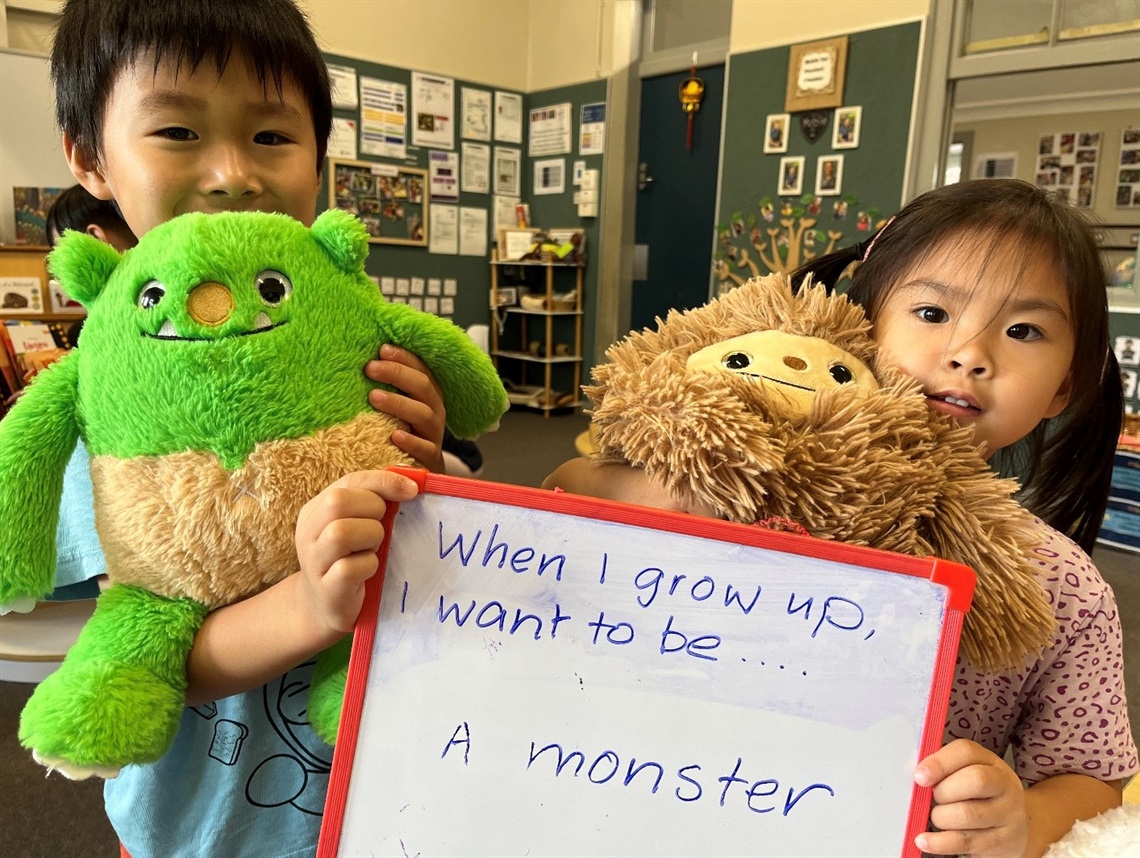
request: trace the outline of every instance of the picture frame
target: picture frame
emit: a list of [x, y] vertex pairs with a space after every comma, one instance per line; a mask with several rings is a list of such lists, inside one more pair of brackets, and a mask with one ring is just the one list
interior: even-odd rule
[[859, 146], [862, 106], [844, 106], [835, 109], [832, 138], [832, 149], [853, 149]]
[[842, 191], [842, 179], [844, 160], [844, 155], [820, 155], [817, 160], [817, 166], [815, 182], [815, 195], [820, 196], [839, 196]]
[[848, 42], [848, 36], [844, 36], [791, 46], [784, 108], [788, 113], [842, 106], [843, 100]]
[[342, 209], [356, 215], [369, 231], [369, 243], [428, 246], [429, 202], [427, 193], [428, 170], [378, 162], [329, 159], [329, 207]]
[[782, 196], [801, 195], [803, 186], [803, 176], [806, 160], [804, 156], [792, 156], [780, 158], [778, 181], [778, 194]]
[[497, 244], [499, 262], [517, 262], [528, 252], [534, 244], [534, 238], [540, 230], [536, 228], [515, 228], [511, 229], [500, 229]]
[[767, 154], [787, 152], [790, 123], [790, 114], [786, 113], [770, 114], [766, 117], [763, 152]]

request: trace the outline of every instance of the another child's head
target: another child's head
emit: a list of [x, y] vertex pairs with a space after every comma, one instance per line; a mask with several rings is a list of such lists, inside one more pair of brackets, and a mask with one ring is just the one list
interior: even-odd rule
[[182, 212], [245, 209], [279, 211], [311, 224], [331, 120], [331, 98], [326, 66], [304, 16], [291, 0], [180, 0], [174, 3], [140, 3], [133, 0], [69, 0], [63, 10], [52, 53], [58, 119], [72, 172], [95, 197], [116, 200], [127, 223], [138, 235]]
[[889, 360], [922, 382], [932, 407], [972, 426], [1000, 470], [1023, 477], [1025, 504], [1060, 530], [1072, 533], [1088, 549], [1102, 518], [1122, 409], [1119, 373], [1109, 347], [1105, 280], [1094, 229], [1079, 210], [1027, 183], [1013, 180], [981, 180], [950, 185], [921, 195], [902, 209], [873, 239], [856, 248], [818, 260], [800, 271], [828, 283], [852, 259], [862, 259], [852, 278], [849, 296], [866, 309]]
[[46, 231], [49, 244], [54, 247], [64, 231], [69, 229], [87, 233], [123, 252], [138, 241], [125, 222], [112, 201], [96, 199], [79, 184], [64, 190], [56, 199], [47, 213], [46, 222]]

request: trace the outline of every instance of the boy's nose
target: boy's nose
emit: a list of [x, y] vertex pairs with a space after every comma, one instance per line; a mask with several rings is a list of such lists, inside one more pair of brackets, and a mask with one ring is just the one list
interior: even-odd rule
[[212, 194], [236, 198], [258, 194], [262, 191], [257, 162], [239, 146], [219, 146], [212, 154], [206, 189]]

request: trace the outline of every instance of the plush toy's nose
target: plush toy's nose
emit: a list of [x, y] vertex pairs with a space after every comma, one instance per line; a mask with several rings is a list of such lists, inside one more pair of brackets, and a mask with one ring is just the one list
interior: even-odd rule
[[197, 323], [209, 326], [218, 326], [228, 319], [234, 308], [234, 302], [231, 292], [222, 284], [215, 282], [204, 282], [192, 289], [187, 300], [187, 311], [191, 318]]
[[788, 355], [783, 357], [782, 361], [785, 366], [797, 371], [802, 371], [806, 369], [808, 365], [807, 362], [800, 358], [795, 356]]

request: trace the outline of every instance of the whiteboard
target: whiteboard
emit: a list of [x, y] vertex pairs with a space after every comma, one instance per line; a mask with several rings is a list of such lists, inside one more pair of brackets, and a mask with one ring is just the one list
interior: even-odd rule
[[576, 497], [418, 473], [426, 492], [400, 508], [392, 523], [383, 579], [373, 581], [357, 633], [319, 855], [464, 856], [545, 855], [917, 855], [912, 838], [925, 828], [930, 793], [913, 785], [914, 764], [940, 744], [960, 622], [972, 594], [973, 572], [942, 560], [920, 560], [731, 524]]
[[0, 48], [0, 244], [15, 243], [15, 228], [12, 187], [17, 186], [67, 188], [76, 181], [67, 167], [54, 114], [54, 96], [50, 80], [49, 60], [46, 56]]

